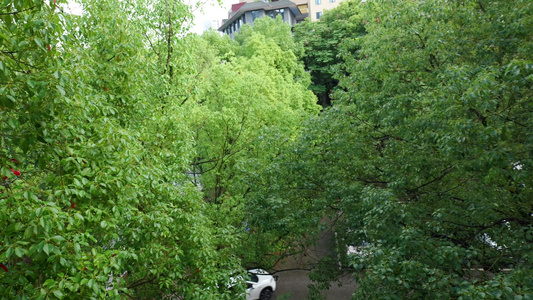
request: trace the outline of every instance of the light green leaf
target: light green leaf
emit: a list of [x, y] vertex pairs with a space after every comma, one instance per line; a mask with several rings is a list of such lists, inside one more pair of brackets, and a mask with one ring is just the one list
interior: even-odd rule
[[45, 243], [43, 246], [43, 251], [48, 255], [50, 255], [50, 252], [54, 251], [53, 250], [53, 246], [49, 244]]
[[21, 248], [17, 248], [19, 247], [15, 248], [15, 254], [19, 257], [23, 257], [24, 255], [24, 250]]
[[57, 290], [55, 290], [54, 292], [53, 290], [53, 294], [59, 299], [61, 299], [65, 296], [64, 295], [61, 291]]

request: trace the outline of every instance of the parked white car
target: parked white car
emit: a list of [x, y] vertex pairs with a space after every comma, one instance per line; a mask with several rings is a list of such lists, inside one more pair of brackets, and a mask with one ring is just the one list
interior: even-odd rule
[[246, 278], [247, 285], [246, 294], [246, 300], [271, 300], [272, 294], [276, 289], [276, 282], [278, 277], [270, 274], [266, 271], [262, 269], [252, 269], [248, 271], [248, 278]]

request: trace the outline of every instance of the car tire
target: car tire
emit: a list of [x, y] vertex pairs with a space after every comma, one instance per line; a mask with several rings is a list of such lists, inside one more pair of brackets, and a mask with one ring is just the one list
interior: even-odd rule
[[260, 300], [270, 300], [272, 297], [272, 289], [268, 288], [266, 288], [262, 290], [260, 294]]

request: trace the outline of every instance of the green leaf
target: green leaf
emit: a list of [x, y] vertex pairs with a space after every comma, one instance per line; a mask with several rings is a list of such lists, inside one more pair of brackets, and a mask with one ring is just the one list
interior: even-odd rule
[[36, 37], [34, 40], [39, 47], [42, 48], [43, 48], [43, 44], [41, 40], [40, 39]]
[[24, 255], [24, 250], [21, 248], [17, 248], [19, 247], [15, 248], [15, 254], [19, 257], [23, 257]]
[[63, 87], [58, 85], [59, 86], [56, 86], [57, 89], [61, 95], [61, 96], [65, 96], [66, 92], [65, 94], [65, 91]]
[[61, 236], [57, 235], [55, 237], [54, 235], [51, 239], [55, 240], [56, 242], [60, 242], [65, 240], [66, 239]]
[[89, 279], [87, 283], [87, 286], [92, 289], [93, 288], [95, 283], [93, 279]]
[[8, 247], [6, 251], [6, 259], [9, 259], [13, 253], [13, 249], [12, 247]]
[[57, 290], [55, 290], [54, 292], [53, 290], [53, 294], [59, 299], [61, 299], [65, 296], [64, 295], [61, 291]]
[[54, 251], [53, 250], [53, 246], [49, 244], [45, 243], [43, 246], [43, 251], [48, 255], [50, 255], [50, 252]]

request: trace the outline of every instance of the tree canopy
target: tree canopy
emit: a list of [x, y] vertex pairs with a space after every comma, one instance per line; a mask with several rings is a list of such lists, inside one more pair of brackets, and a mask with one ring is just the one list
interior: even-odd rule
[[[314, 230], [321, 219], [336, 232], [337, 251], [324, 259], [330, 264], [318, 264], [314, 277], [322, 288], [347, 270], [356, 274], [360, 285], [354, 296], [361, 299], [452, 298], [468, 299], [530, 297], [533, 287], [531, 269], [533, 215], [531, 159], [532, 148], [531, 97], [532, 64], [531, 55], [531, 4], [527, 1], [369, 1], [359, 7], [355, 16], [365, 28], [366, 35], [344, 40], [339, 50], [344, 71], [334, 73], [339, 82], [332, 106], [307, 124], [304, 131], [268, 169], [266, 183], [259, 182], [253, 210], [263, 211], [262, 220], [278, 220], [268, 230], [287, 240], [300, 240]], [[348, 245], [355, 246], [359, 254], [347, 254]], [[328, 11], [321, 26], [329, 26]]]
[[270, 247], [256, 253], [250, 239], [250, 233], [244, 230], [254, 215], [245, 216], [243, 208], [248, 202], [247, 195], [250, 191], [249, 178], [257, 173], [275, 157], [279, 154], [284, 144], [297, 135], [303, 121], [319, 112], [319, 108], [316, 104], [316, 97], [307, 88], [310, 83], [310, 78], [293, 52], [298, 50], [292, 40], [289, 26], [278, 19], [265, 18], [256, 21], [255, 27], [245, 26], [233, 42], [227, 37], [220, 38], [216, 33], [205, 33], [198, 43], [208, 53], [197, 59], [205, 68], [198, 89], [197, 101], [188, 103], [191, 114], [190, 122], [193, 129], [197, 155], [194, 160], [192, 171], [202, 185], [205, 199], [213, 207], [215, 223], [231, 225], [233, 234], [241, 239], [240, 250], [236, 250], [243, 259], [243, 265], [259, 266], [266, 267], [262, 251], [269, 251]]
[[312, 78], [311, 90], [316, 94], [319, 100], [319, 104], [325, 107], [331, 105], [331, 98], [334, 90], [338, 84], [338, 80], [334, 75], [344, 73], [344, 60], [341, 54], [341, 48], [345, 52], [345, 56], [347, 56], [346, 52], [354, 53], [357, 47], [354, 41], [359, 37], [365, 34], [365, 28], [363, 22], [362, 6], [356, 1], [346, 1], [340, 3], [339, 6], [325, 13], [319, 22], [312, 22], [309, 18], [294, 27], [294, 40], [303, 47], [303, 52], [299, 52], [301, 59]]
[[[63, 1], [5, 1], [0, 10], [0, 158], [0, 285], [3, 297], [12, 299], [143, 298], [232, 299], [244, 292], [245, 284], [228, 290], [228, 283], [247, 267], [272, 268], [280, 259], [300, 253], [315, 242], [325, 229], [332, 231], [334, 249], [313, 266], [311, 299], [342, 275], [354, 275], [359, 285], [353, 297], [359, 299], [451, 298], [456, 299], [530, 299], [533, 292], [533, 200], [532, 35], [532, 6], [529, 0], [497, 1], [490, 0], [348, 1], [325, 13], [320, 22], [300, 24], [293, 30], [279, 18], [256, 19], [253, 27], [245, 25], [233, 40], [211, 31], [200, 36], [187, 33], [192, 8], [177, 0], [82, 0], [83, 14], [79, 16], [62, 13]], [[318, 97], [332, 97], [331, 106], [319, 112]]]
[[243, 30], [238, 43], [209, 32], [201, 37], [187, 33], [186, 23], [191, 19], [191, 8], [179, 1], [87, 1], [80, 2], [83, 10], [82, 16], [63, 14], [60, 2], [7, 1], [1, 11], [0, 116], [3, 126], [0, 133], [1, 205], [0, 282], [4, 296], [11, 298], [145, 298], [184, 297], [198, 299], [231, 299], [244, 291], [245, 284], [233, 290], [226, 289], [231, 277], [240, 274], [246, 264], [260, 265], [262, 252], [250, 251], [243, 207], [247, 191], [246, 178], [261, 163], [269, 162], [280, 150], [274, 146], [295, 136], [303, 119], [317, 113], [316, 98], [307, 88], [311, 81], [294, 53], [297, 49], [290, 36], [290, 27], [279, 20], [258, 21], [256, 28]]

